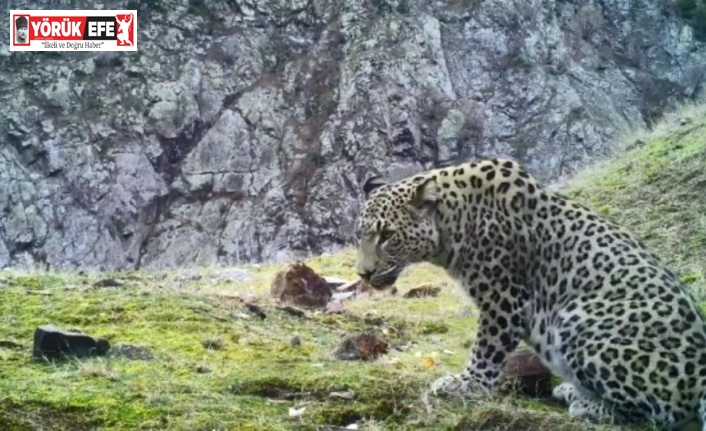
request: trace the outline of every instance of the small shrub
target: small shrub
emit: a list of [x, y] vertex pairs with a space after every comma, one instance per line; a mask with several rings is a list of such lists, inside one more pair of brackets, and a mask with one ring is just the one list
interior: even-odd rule
[[694, 34], [697, 39], [701, 41], [706, 41], [706, 0], [677, 0], [678, 10], [680, 14], [694, 30]]
[[588, 40], [591, 36], [593, 34], [600, 30], [605, 25], [602, 14], [599, 9], [592, 5], [585, 5], [578, 11], [577, 16], [578, 26], [581, 36], [584, 40]]

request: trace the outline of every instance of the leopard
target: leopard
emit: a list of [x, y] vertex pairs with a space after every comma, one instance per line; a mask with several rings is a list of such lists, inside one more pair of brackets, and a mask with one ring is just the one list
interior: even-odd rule
[[443, 269], [477, 309], [478, 322], [466, 365], [461, 373], [438, 376], [424, 391], [438, 400], [452, 395], [467, 398], [490, 396], [501, 382], [506, 361], [521, 343], [528, 346], [552, 374], [562, 380], [552, 391], [552, 397], [568, 407], [568, 415], [582, 422], [622, 424], [646, 421], [661, 430], [679, 430], [690, 424], [706, 431], [706, 321], [694, 295], [644, 240], [617, 223], [614, 219], [540, 183], [522, 164], [509, 158], [478, 159], [430, 169], [390, 182], [377, 173], [364, 181], [356, 237], [358, 276], [376, 290], [385, 290], [396, 283], [402, 271], [422, 261]]

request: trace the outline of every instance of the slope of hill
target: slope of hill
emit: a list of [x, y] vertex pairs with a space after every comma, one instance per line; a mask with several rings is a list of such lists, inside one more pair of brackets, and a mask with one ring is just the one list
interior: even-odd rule
[[652, 132], [635, 135], [626, 144], [625, 153], [617, 158], [596, 164], [577, 175], [564, 190], [567, 195], [597, 209], [643, 238], [667, 264], [680, 274], [683, 282], [692, 285], [696, 293], [703, 297], [706, 293], [706, 103], [686, 106], [669, 114]]
[[[198, 271], [93, 273], [89, 274], [0, 271], [0, 428], [7, 431], [34, 430], [335, 430], [354, 425], [363, 430], [607, 430], [613, 427], [591, 427], [570, 420], [564, 409], [515, 395], [499, 394], [491, 398], [464, 402], [452, 400], [435, 401], [434, 410], [427, 410], [419, 395], [437, 376], [461, 369], [474, 333], [477, 312], [462, 302], [444, 273], [428, 265], [417, 265], [406, 272], [397, 286], [402, 293], [428, 282], [443, 287], [438, 298], [405, 299], [402, 295], [345, 300], [342, 314], [316, 312], [297, 317], [275, 307], [266, 291], [282, 264], [244, 266], [251, 276], [240, 279], [225, 276], [222, 268], [207, 268]], [[681, 275], [682, 279], [703, 295], [706, 243], [706, 107], [698, 106], [673, 114], [653, 132], [631, 139], [622, 157], [588, 168], [564, 188], [564, 192], [612, 217], [646, 239]], [[47, 364], [31, 359], [32, 334], [36, 326], [48, 323], [106, 338], [114, 345], [126, 343], [146, 347], [155, 357], [150, 361], [106, 357]], [[332, 354], [345, 335], [371, 333], [385, 338], [391, 346], [388, 354], [373, 362], [339, 361]], [[350, 251], [307, 261], [319, 273], [353, 280], [355, 255]], [[267, 317], [260, 320], [239, 300], [250, 294]], [[95, 287], [96, 280], [115, 277], [125, 285], [114, 287]], [[290, 340], [296, 333], [302, 344], [293, 346]]]

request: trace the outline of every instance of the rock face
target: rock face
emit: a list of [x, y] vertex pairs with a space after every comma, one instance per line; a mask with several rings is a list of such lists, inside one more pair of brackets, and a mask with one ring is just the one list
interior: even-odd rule
[[[646, 124], [672, 102], [692, 96], [703, 83], [706, 51], [668, 2], [637, 0], [560, 1], [556, 0], [351, 0], [346, 2], [319, 0], [188, 0], [139, 2], [122, 0], [111, 3], [111, 8], [138, 8], [139, 51], [135, 53], [10, 53], [4, 44], [0, 50], [0, 266], [109, 269], [173, 267], [288, 259], [341, 246], [351, 239], [360, 203], [360, 184], [368, 174], [383, 172], [393, 178], [434, 166], [475, 157], [499, 155], [520, 159], [543, 181], [555, 180], [593, 157], [609, 152], [611, 139], [624, 129]], [[61, 1], [62, 7], [94, 8], [88, 0]], [[9, 39], [8, 26], [0, 28], [3, 40]]]

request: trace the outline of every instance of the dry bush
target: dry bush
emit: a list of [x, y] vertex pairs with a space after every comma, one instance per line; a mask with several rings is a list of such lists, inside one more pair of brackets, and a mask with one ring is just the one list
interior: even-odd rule
[[577, 22], [581, 38], [585, 40], [590, 40], [591, 36], [605, 26], [604, 18], [600, 10], [593, 5], [583, 5], [577, 13]]

